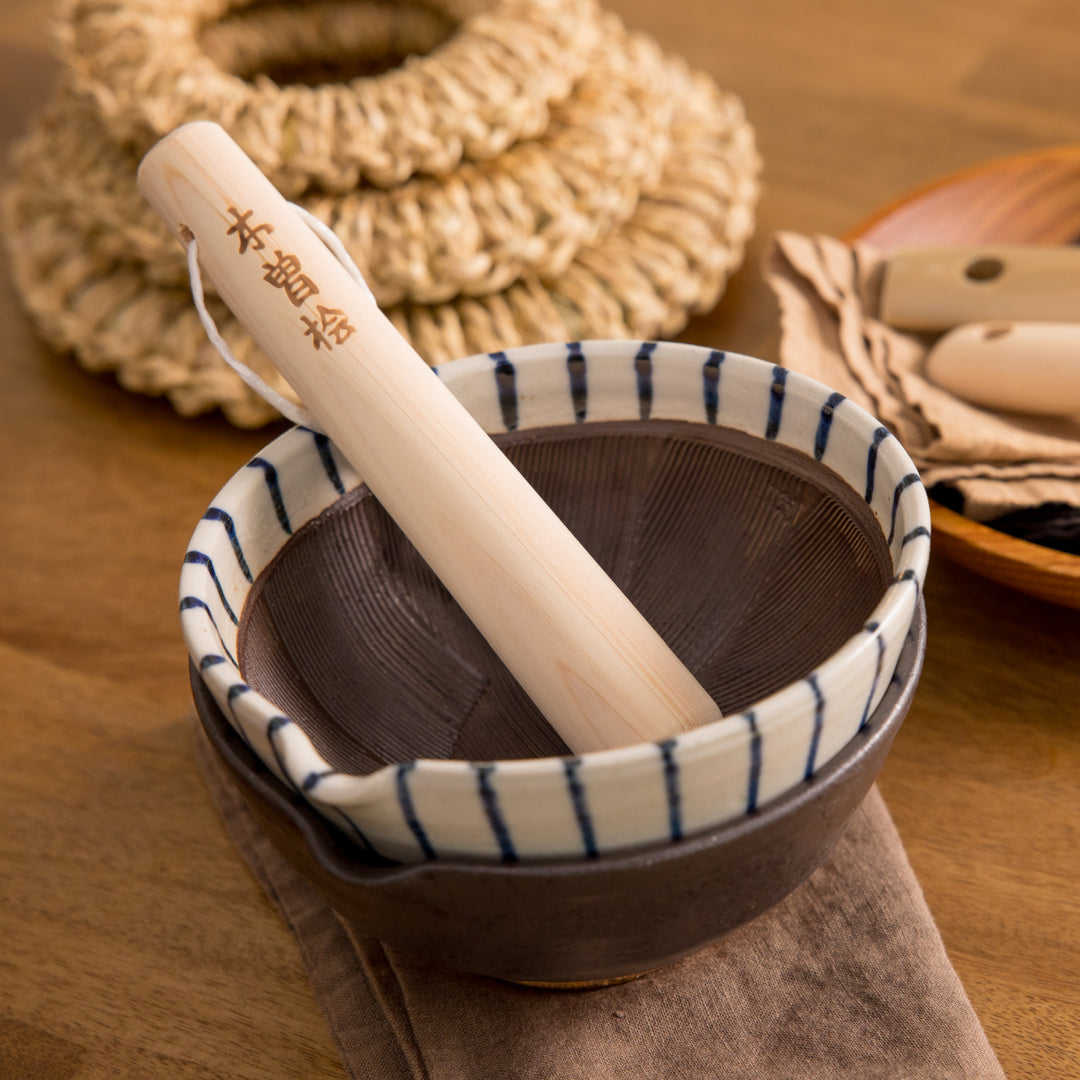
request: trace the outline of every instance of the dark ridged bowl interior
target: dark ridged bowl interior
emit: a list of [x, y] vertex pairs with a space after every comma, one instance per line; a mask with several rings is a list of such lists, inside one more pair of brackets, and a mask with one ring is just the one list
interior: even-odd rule
[[[498, 436], [504, 450], [727, 713], [734, 713], [813, 670], [862, 627], [892, 578], [891, 564], [883, 536], [863, 498], [823, 465], [782, 445], [705, 424], [649, 421], [566, 425]], [[240, 663], [246, 681], [298, 723], [337, 770], [359, 774], [414, 757], [504, 759], [566, 753], [565, 746], [370, 492], [361, 486], [293, 535], [257, 582], [241, 618]]]

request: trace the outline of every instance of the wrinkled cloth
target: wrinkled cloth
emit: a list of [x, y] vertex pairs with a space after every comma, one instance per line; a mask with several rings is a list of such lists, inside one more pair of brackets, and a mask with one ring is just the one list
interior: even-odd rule
[[901, 441], [919, 469], [928, 489], [943, 483], [962, 496], [962, 513], [978, 521], [989, 521], [1009, 513], [1047, 504], [1080, 505], [1080, 419], [1031, 417], [995, 412], [968, 404], [928, 380], [923, 373], [924, 357], [937, 336], [897, 331], [877, 319], [884, 255], [868, 244], [849, 245], [833, 238], [784, 232], [776, 234], [766, 256], [765, 275], [779, 301], [781, 312], [781, 364], [813, 377], [846, 395], [880, 419]]
[[715, 1080], [1000, 1080], [1005, 1078], [952, 967], [882, 798], [873, 788], [828, 861], [794, 893], [760, 917], [682, 962], [620, 985], [585, 991], [541, 990], [418, 964], [346, 926], [319, 895], [286, 864], [256, 824], [199, 730], [196, 756], [227, 831], [296, 938], [313, 990], [341, 1053], [346, 1074], [355, 1080]]

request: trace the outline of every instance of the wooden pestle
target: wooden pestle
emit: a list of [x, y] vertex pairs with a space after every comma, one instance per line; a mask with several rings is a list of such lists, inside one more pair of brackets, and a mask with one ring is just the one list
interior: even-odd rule
[[881, 319], [896, 328], [939, 332], [963, 324], [993, 320], [1050, 322], [1080, 320], [1080, 251], [1074, 246], [988, 244], [977, 246], [914, 246], [899, 249], [888, 256], [882, 278], [880, 305]]
[[963, 325], [950, 331], [932, 346], [925, 359], [926, 377], [952, 394], [982, 408], [1050, 417], [1080, 415], [1080, 323], [995, 321]]
[[718, 707], [675, 655], [320, 240], [220, 126], [197, 121], [175, 130], [148, 152], [139, 168], [139, 189], [183, 242], [194, 236], [205, 275], [466, 612], [570, 748], [577, 753], [661, 739], [721, 717]]

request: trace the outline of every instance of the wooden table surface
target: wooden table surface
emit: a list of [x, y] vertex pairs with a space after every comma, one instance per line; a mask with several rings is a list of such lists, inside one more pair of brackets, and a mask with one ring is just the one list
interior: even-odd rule
[[[217, 416], [184, 422], [163, 402], [128, 395], [109, 377], [88, 375], [38, 342], [2, 271], [0, 428], [0, 941], [0, 1076], [36, 1078], [341, 1077], [342, 1069], [303, 974], [294, 943], [226, 840], [192, 763], [186, 664], [176, 609], [177, 570], [191, 528], [218, 488], [271, 434], [234, 431]], [[744, 97], [765, 160], [765, 191], [748, 260], [715, 312], [692, 323], [683, 339], [775, 358], [776, 308], [757, 270], [766, 239], [778, 227], [840, 235], [879, 205], [940, 174], [996, 156], [1080, 140], [1080, 6], [1070, 0], [726, 0], [612, 0], [608, 5]], [[920, 691], [880, 781], [955, 966], [1010, 1078], [1080, 1077], [1080, 616], [994, 586], [938, 558], [926, 586], [931, 641]], [[44, 26], [51, 8], [46, 0], [4, 0], [0, 9], [0, 147], [7, 148], [45, 97], [56, 70]]]

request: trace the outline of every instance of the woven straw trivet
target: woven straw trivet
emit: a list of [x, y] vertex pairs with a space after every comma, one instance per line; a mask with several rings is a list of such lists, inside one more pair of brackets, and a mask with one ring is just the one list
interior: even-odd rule
[[[316, 190], [298, 200], [333, 228], [354, 255], [380, 305], [409, 301], [428, 303], [499, 291], [529, 270], [547, 276], [563, 272], [581, 246], [605, 235], [630, 217], [643, 192], [655, 188], [670, 148], [672, 79], [663, 54], [648, 37], [629, 35], [611, 18], [609, 40], [614, 46], [580, 80], [573, 98], [554, 107], [550, 126], [538, 139], [518, 143], [493, 160], [465, 164], [448, 177], [415, 176], [391, 191], [368, 187], [333, 197]], [[136, 188], [133, 152], [110, 141], [110, 132], [89, 103], [65, 92], [40, 121], [20, 153], [24, 181], [49, 204], [66, 204], [70, 221], [103, 256], [144, 262], [155, 283], [186, 285], [188, 267], [181, 247]], [[58, 173], [56, 147], [63, 147], [64, 172]], [[283, 179], [280, 169], [267, 172], [276, 185]]]
[[[189, 119], [212, 119], [225, 126], [265, 173], [272, 174], [285, 195], [297, 194], [314, 181], [330, 191], [350, 191], [360, 179], [389, 186], [420, 172], [443, 175], [465, 159], [482, 160], [494, 157], [518, 139], [535, 137], [547, 128], [549, 103], [567, 98], [601, 45], [595, 0], [389, 0], [325, 0], [284, 11], [279, 5], [238, 0], [65, 0], [59, 31], [63, 58], [83, 91], [92, 97], [114, 139], [148, 148], [150, 143]], [[275, 84], [271, 79], [243, 79], [267, 62], [316, 56], [372, 56], [366, 43], [395, 40], [398, 55], [419, 54], [382, 76], [316, 86]], [[436, 12], [458, 30], [437, 49], [417, 15]]]
[[[421, 7], [326, 0], [289, 8], [201, 0], [178, 18], [165, 0], [79, 0], [68, 5], [61, 35], [70, 67], [56, 93], [16, 152], [14, 175], [2, 202], [16, 284], [46, 339], [93, 370], [114, 370], [127, 389], [167, 396], [184, 416], [219, 407], [238, 426], [258, 426], [277, 415], [224, 364], [207, 341], [192, 307], [182, 252], [140, 197], [133, 177], [144, 148], [175, 124], [204, 116], [223, 122], [277, 183], [338, 232], [390, 317], [429, 362], [542, 340], [608, 336], [651, 337], [678, 333], [690, 313], [714, 304], [752, 229], [758, 164], [752, 131], [737, 99], [585, 2], [557, 0], [491, 4], [485, 13], [461, 14], [481, 4], [444, 0]], [[501, 65], [520, 53], [545, 72], [546, 58], [570, 32], [578, 33], [573, 65], [561, 68], [569, 96], [558, 101], [556, 79], [538, 77], [525, 96], [546, 116], [542, 129], [532, 133], [515, 109], [499, 109], [492, 87], [517, 92], [494, 64], [491, 80], [468, 68], [487, 95], [472, 117], [444, 108], [423, 113], [427, 144], [452, 144], [451, 120], [477, 137], [457, 141], [448, 175], [415, 173], [421, 128], [403, 124], [401, 157], [387, 166], [396, 119], [374, 109], [417, 80], [427, 85], [453, 67], [449, 100], [458, 100], [463, 70], [511, 35]], [[438, 17], [461, 26], [445, 43], [382, 74], [319, 87], [277, 86], [260, 76], [254, 85], [224, 71], [226, 48], [233, 49], [229, 70], [326, 58], [338, 64], [343, 43], [368, 61], [377, 46], [397, 55], [433, 43]], [[210, 296], [212, 311], [233, 351], [283, 393], [292, 394], [223, 306]], [[165, 57], [166, 23], [180, 40], [176, 53], [207, 45], [186, 76], [172, 70], [174, 97], [148, 56]], [[211, 50], [222, 100], [211, 101], [202, 81]], [[337, 26], [333, 49], [321, 49], [313, 27]], [[390, 190], [375, 187], [407, 160], [408, 176]], [[183, 36], [197, 8], [199, 18], [220, 20]], [[92, 49], [110, 41], [115, 71]], [[482, 39], [488, 47], [462, 53], [463, 42]], [[121, 35], [124, 16], [140, 31]], [[337, 190], [350, 174], [353, 190]], [[354, 114], [340, 107], [351, 95]]]

